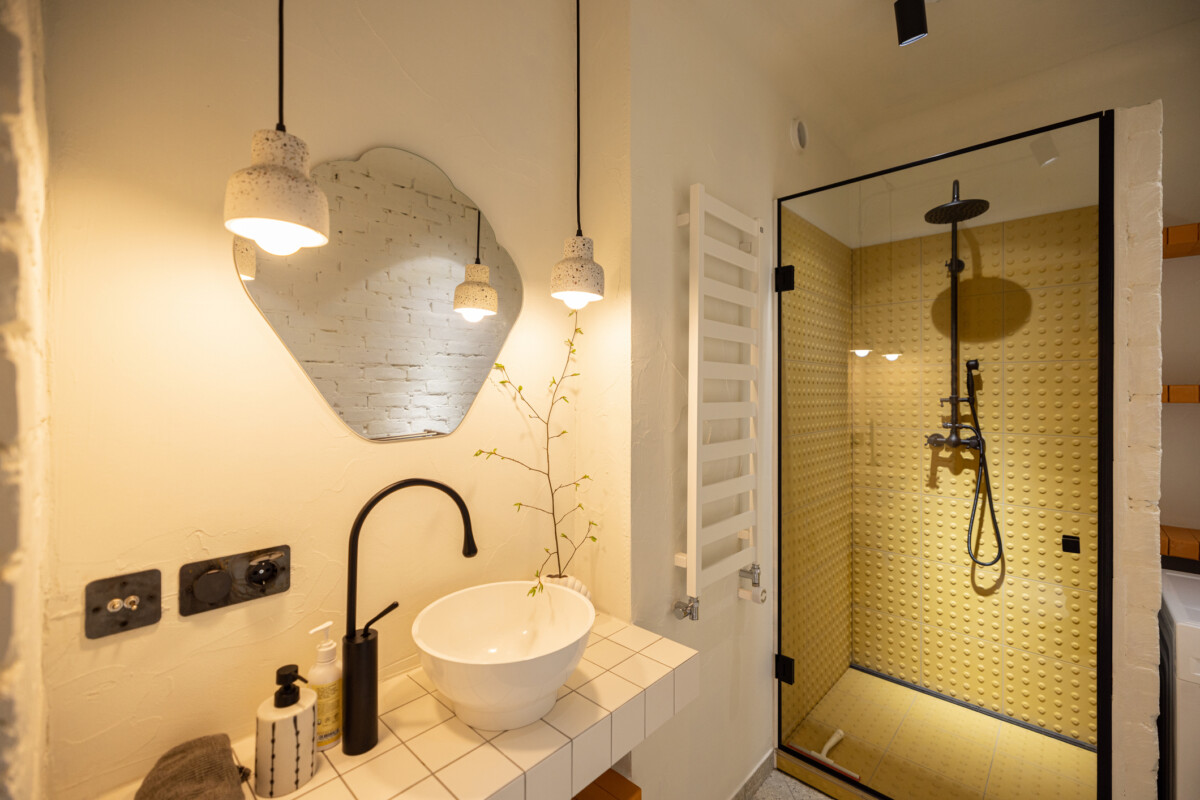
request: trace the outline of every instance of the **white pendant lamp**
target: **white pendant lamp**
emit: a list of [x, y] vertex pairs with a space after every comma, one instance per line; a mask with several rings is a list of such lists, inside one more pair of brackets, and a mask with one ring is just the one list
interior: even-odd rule
[[551, 274], [551, 296], [561, 300], [572, 310], [583, 309], [588, 303], [604, 299], [604, 269], [593, 259], [593, 240], [582, 235], [580, 206], [580, 2], [576, 0], [576, 193], [577, 231], [574, 237], [565, 240], [564, 257], [554, 267]]
[[480, 263], [480, 243], [481, 211], [477, 210], [476, 255], [474, 264], [466, 265], [466, 279], [456, 287], [454, 293], [454, 310], [462, 315], [469, 322], [478, 322], [486, 316], [496, 315], [498, 308], [498, 294], [489, 282], [489, 267]]
[[253, 240], [263, 249], [276, 255], [290, 255], [302, 247], [317, 247], [328, 243], [329, 219], [327, 198], [309, 176], [308, 146], [299, 138], [286, 132], [283, 120], [283, 0], [279, 0], [279, 120], [274, 130], [258, 130], [253, 134], [251, 148], [252, 164], [232, 175], [227, 184], [224, 206], [225, 227], [234, 234]]

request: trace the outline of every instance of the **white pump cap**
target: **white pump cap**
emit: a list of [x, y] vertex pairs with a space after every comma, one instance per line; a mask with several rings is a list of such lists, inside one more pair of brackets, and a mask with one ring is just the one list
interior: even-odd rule
[[333, 662], [336, 657], [337, 644], [330, 639], [330, 630], [332, 626], [332, 621], [328, 621], [310, 630], [310, 634], [315, 634], [323, 631], [325, 636], [324, 640], [317, 646], [317, 663]]

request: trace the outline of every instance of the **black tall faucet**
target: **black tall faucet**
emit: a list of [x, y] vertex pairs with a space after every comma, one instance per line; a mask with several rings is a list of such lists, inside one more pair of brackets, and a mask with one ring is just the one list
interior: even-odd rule
[[399, 603], [394, 601], [359, 630], [356, 623], [358, 542], [364, 521], [374, 507], [388, 495], [410, 486], [422, 486], [438, 489], [452, 498], [461, 513], [464, 528], [463, 557], [474, 557], [477, 553], [469, 512], [461, 496], [447, 485], [429, 479], [411, 478], [394, 483], [379, 491], [362, 507], [352, 526], [349, 542], [347, 615], [347, 632], [343, 640], [343, 672], [342, 705], [343, 751], [348, 755], [357, 755], [369, 751], [377, 744], [378, 726], [378, 633], [371, 628], [378, 620], [398, 607]]

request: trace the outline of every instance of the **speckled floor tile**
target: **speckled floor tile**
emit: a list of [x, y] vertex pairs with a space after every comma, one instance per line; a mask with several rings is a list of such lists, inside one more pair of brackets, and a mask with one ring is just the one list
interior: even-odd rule
[[751, 800], [829, 800], [828, 796], [777, 770], [776, 769], [765, 781]]

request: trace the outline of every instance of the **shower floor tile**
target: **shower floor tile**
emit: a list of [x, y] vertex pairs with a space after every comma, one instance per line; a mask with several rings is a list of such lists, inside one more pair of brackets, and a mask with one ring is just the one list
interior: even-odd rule
[[829, 757], [842, 769], [859, 774], [862, 784], [895, 800], [940, 800], [944, 798], [975, 798], [981, 800], [1052, 798], [1059, 800], [1095, 800], [1096, 754], [1088, 750], [855, 669], [849, 669], [786, 740], [790, 745], [819, 753], [835, 730], [840, 728], [846, 736], [830, 750]]

